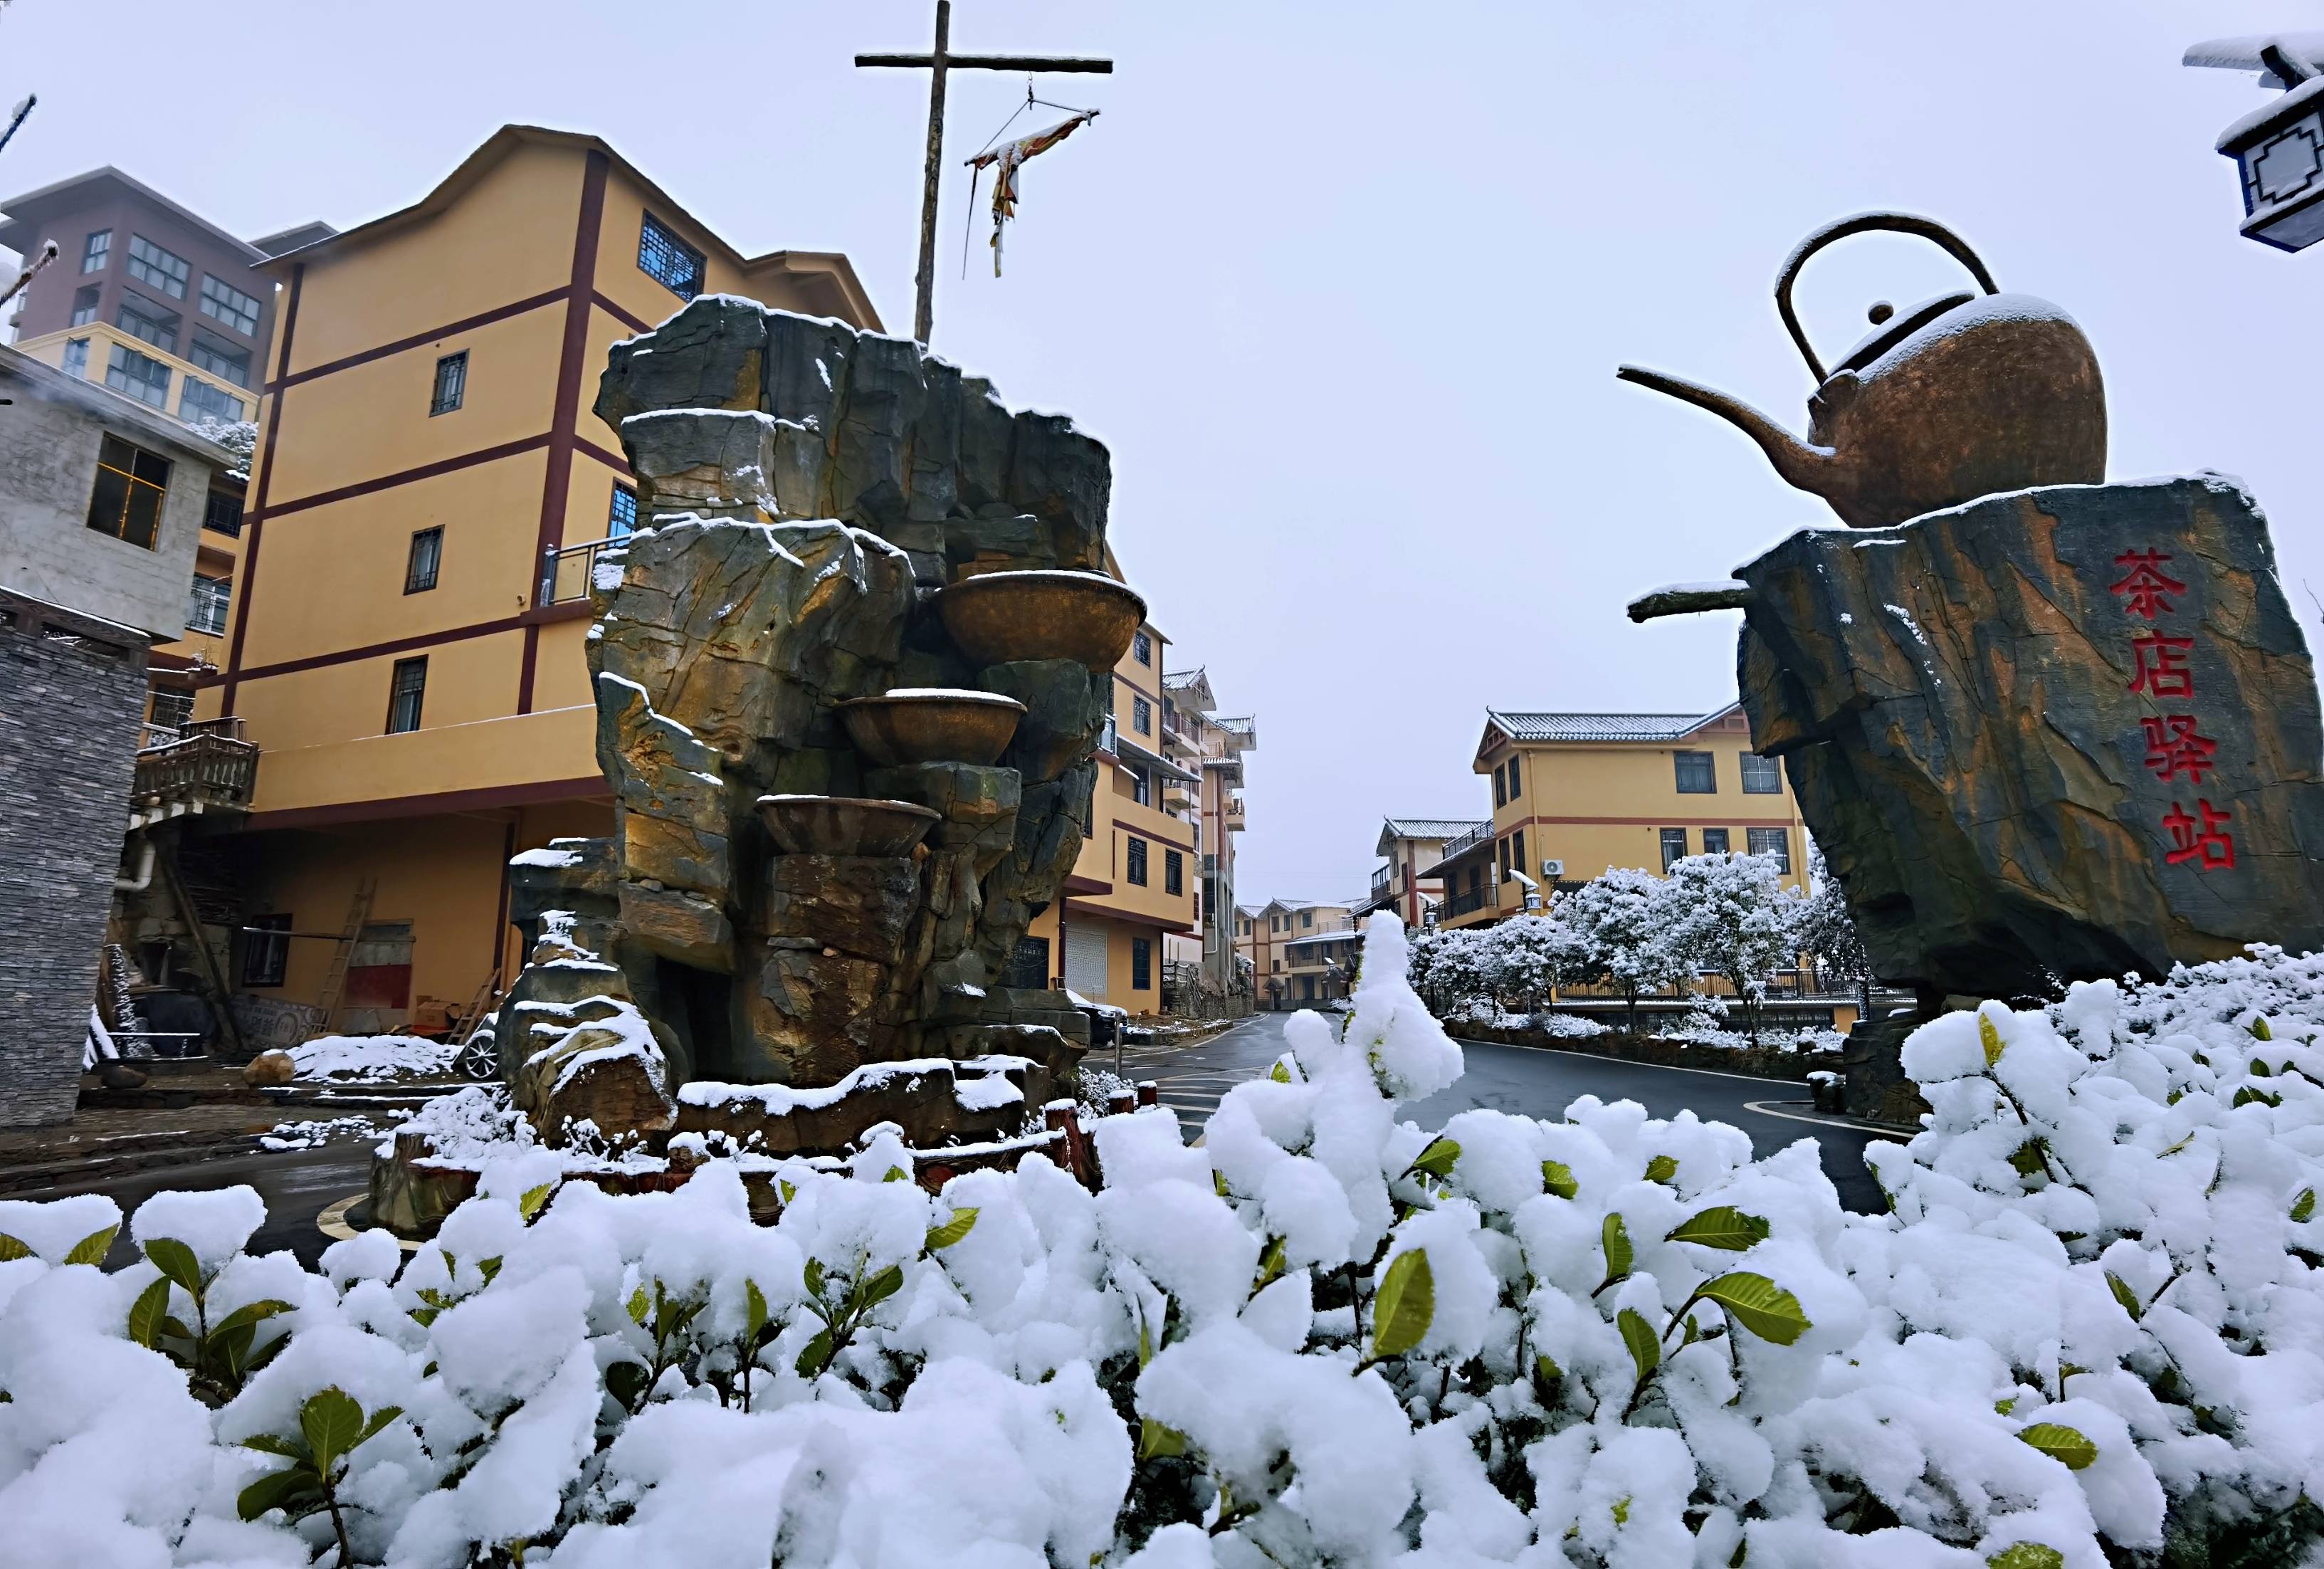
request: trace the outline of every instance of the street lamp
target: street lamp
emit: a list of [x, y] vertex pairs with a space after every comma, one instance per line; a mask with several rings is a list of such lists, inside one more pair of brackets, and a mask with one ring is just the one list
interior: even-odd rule
[[2310, 32], [2216, 40], [2192, 46], [2183, 58], [2185, 65], [2259, 71], [2259, 84], [2286, 88], [2279, 97], [2234, 122], [2219, 135], [2217, 151], [2237, 162], [2246, 215], [2240, 231], [2247, 237], [2285, 251], [2299, 251], [2324, 238], [2324, 33]]

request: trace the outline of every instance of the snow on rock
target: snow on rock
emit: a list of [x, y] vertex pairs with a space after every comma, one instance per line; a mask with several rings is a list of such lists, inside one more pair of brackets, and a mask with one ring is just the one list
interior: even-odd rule
[[[783, 1207], [757, 1225], [736, 1161], [710, 1159], [679, 1189], [615, 1197], [575, 1178], [491, 1090], [439, 1098], [413, 1119], [439, 1149], [482, 1167], [477, 1192], [409, 1260], [381, 1232], [333, 1245], [318, 1273], [244, 1252], [263, 1215], [255, 1193], [161, 1194], [134, 1213], [134, 1241], [181, 1240], [208, 1283], [207, 1317], [268, 1302], [251, 1370], [217, 1363], [190, 1383], [174, 1332], [132, 1337], [131, 1304], [162, 1278], [143, 1260], [114, 1276], [64, 1260], [120, 1221], [107, 1199], [0, 1203], [0, 1493], [10, 1563], [303, 1564], [337, 1546], [326, 1518], [239, 1519], [235, 1498], [278, 1462], [243, 1441], [295, 1432], [303, 1402], [327, 1385], [392, 1418], [350, 1454], [337, 1490], [355, 1562], [410, 1565], [524, 1561], [576, 1566], [1047, 1564], [1233, 1569], [1274, 1565], [1881, 1565], [2087, 1569], [2129, 1562], [2315, 1562], [2324, 1493], [2324, 961], [2264, 950], [2146, 984], [2080, 984], [2052, 1009], [1951, 1014], [1906, 1045], [1933, 1112], [1911, 1143], [1871, 1146], [1892, 1214], [1846, 1214], [1806, 1140], [1759, 1160], [1737, 1129], [1584, 1096], [1557, 1122], [1471, 1110], [1433, 1133], [1399, 1120], [1398, 1102], [1449, 1084], [1461, 1057], [1406, 983], [1403, 933], [1376, 918], [1345, 1024], [1295, 1015], [1276, 1071], [1229, 1091], [1195, 1148], [1157, 1110], [1094, 1120], [1103, 1191], [1092, 1195], [1041, 1154], [924, 1192], [892, 1126], [844, 1162], [766, 1158]], [[195, 1323], [192, 1297], [163, 1287], [169, 1315]]]
[[376, 1082], [405, 1077], [440, 1076], [450, 1073], [460, 1050], [456, 1044], [433, 1041], [412, 1036], [383, 1034], [369, 1036], [323, 1035], [288, 1049], [300, 1080], [316, 1081], [336, 1079], [360, 1082]]

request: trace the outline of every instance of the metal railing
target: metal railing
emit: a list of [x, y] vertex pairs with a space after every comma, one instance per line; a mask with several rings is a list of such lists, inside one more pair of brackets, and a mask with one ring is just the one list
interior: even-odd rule
[[1481, 889], [1460, 894], [1448, 894], [1438, 908], [1438, 918], [1441, 923], [1492, 906], [1491, 890]]
[[1482, 844], [1492, 842], [1496, 835], [1493, 826], [1489, 820], [1444, 844], [1439, 854], [1439, 865], [1446, 863]]
[[1400, 891], [1400, 868], [1398, 864], [1392, 863], [1375, 869], [1371, 875], [1370, 885], [1372, 894], [1375, 898], [1387, 891]]
[[598, 556], [608, 548], [623, 544], [625, 537], [619, 536], [559, 548], [551, 548], [544, 553], [540, 603], [544, 605], [587, 599]]
[[213, 731], [190, 734], [173, 743], [140, 752], [136, 761], [133, 793], [139, 801], [164, 801], [198, 798], [209, 805], [246, 806], [253, 793], [260, 748], [234, 735]]

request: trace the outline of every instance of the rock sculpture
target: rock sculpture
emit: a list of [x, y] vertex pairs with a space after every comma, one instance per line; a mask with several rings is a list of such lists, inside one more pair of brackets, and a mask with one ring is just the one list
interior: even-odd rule
[[646, 527], [596, 558], [589, 653], [598, 710], [597, 754], [616, 801], [612, 839], [565, 842], [516, 859], [511, 916], [525, 932], [530, 961], [502, 1005], [495, 1042], [518, 1103], [552, 1142], [586, 1119], [601, 1136], [652, 1144], [674, 1131], [718, 1133], [770, 1152], [830, 1152], [882, 1120], [926, 1144], [1005, 1139], [1068, 1082], [1088, 1028], [1065, 995], [1001, 985], [1028, 921], [1058, 894], [1083, 842], [1113, 664], [1144, 614], [1137, 597], [1102, 573], [1109, 455], [1061, 416], [1006, 411], [990, 387], [908, 343], [726, 297], [704, 297], [651, 332], [613, 346], [595, 410], [622, 433]]

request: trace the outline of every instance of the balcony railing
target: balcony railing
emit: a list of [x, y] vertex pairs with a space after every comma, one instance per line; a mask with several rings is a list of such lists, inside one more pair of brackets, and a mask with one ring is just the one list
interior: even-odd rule
[[540, 603], [544, 605], [587, 599], [598, 556], [608, 548], [622, 544], [622, 536], [549, 549], [545, 552], [540, 589]]
[[1401, 891], [1398, 887], [1399, 867], [1394, 863], [1375, 869], [1371, 874], [1370, 886], [1372, 895], [1377, 898], [1384, 893]]
[[235, 718], [200, 722], [186, 726], [180, 739], [141, 751], [135, 762], [134, 798], [140, 808], [183, 807], [246, 808], [253, 794], [260, 748], [241, 738], [241, 719]]
[[1492, 906], [1491, 890], [1480, 889], [1462, 893], [1448, 895], [1439, 905], [1438, 917], [1440, 923]]
[[1440, 854], [1439, 864], [1449, 863], [1480, 845], [1494, 841], [1495, 834], [1492, 823], [1489, 820], [1456, 838], [1445, 843]]
[[1244, 800], [1240, 796], [1228, 798], [1225, 808], [1225, 821], [1228, 828], [1240, 829], [1246, 826], [1246, 811]]

